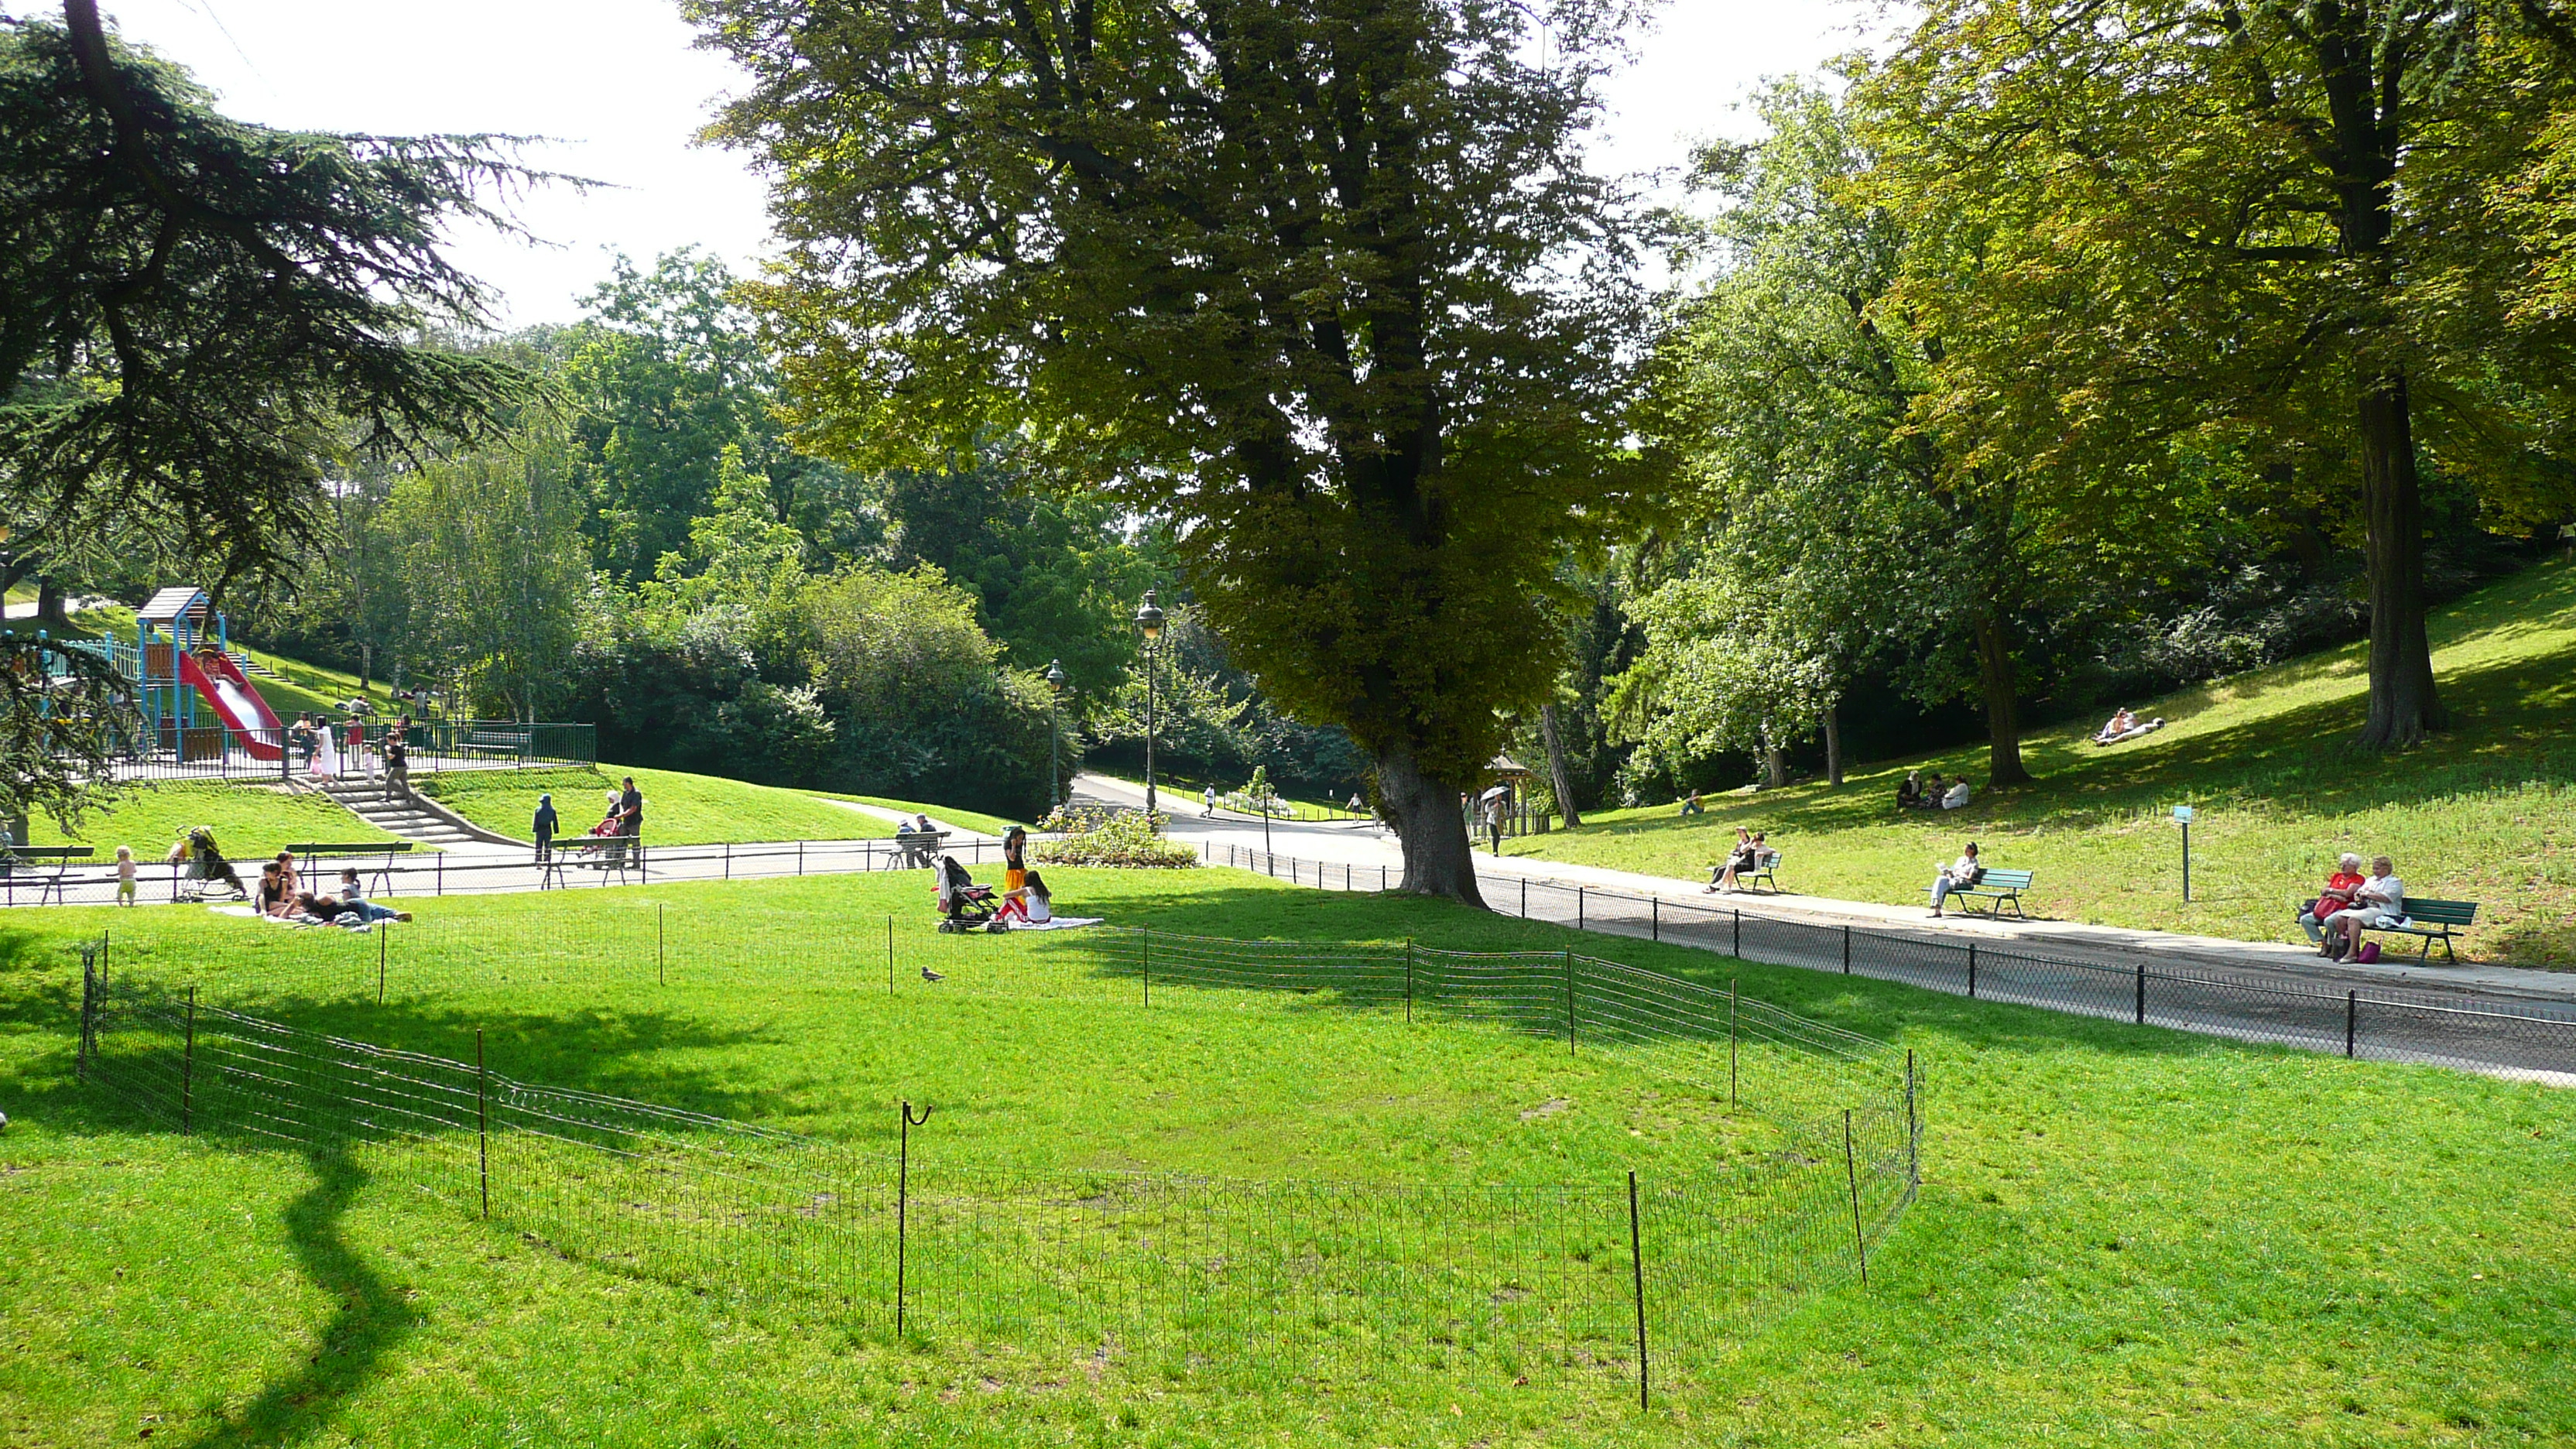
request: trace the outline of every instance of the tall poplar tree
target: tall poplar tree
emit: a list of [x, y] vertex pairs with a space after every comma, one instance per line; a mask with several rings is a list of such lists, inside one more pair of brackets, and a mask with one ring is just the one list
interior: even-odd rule
[[1065, 472], [1097, 476], [1135, 509], [1171, 518], [1190, 581], [1232, 651], [1274, 701], [1303, 721], [1343, 725], [1373, 759], [1380, 804], [1402, 839], [1408, 890], [1477, 899], [1460, 802], [1503, 739], [1502, 711], [1537, 707], [1554, 685], [1558, 632], [1544, 600], [1561, 546], [1604, 528], [1622, 464], [1621, 393], [1642, 322], [1623, 198], [1588, 172], [1581, 146], [1632, 0], [1091, 0], [1067, 7], [996, 0], [694, 0], [689, 11], [752, 78], [712, 133], [765, 157], [788, 260], [763, 299], [791, 348], [809, 435], [852, 464], [900, 462], [1004, 427]]

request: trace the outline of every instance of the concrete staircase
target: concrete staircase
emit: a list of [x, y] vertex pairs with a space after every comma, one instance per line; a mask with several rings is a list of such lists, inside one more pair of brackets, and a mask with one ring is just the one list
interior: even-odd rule
[[476, 827], [450, 812], [418, 797], [407, 800], [389, 799], [380, 780], [345, 778], [322, 783], [320, 791], [353, 814], [384, 831], [417, 844], [445, 850], [521, 845], [508, 837]]

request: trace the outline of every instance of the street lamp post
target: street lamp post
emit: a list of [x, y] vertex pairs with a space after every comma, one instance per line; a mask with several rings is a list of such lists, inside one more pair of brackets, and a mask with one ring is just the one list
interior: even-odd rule
[[1155, 734], [1155, 667], [1156, 643], [1162, 630], [1164, 615], [1156, 604], [1156, 591], [1148, 589], [1134, 618], [1145, 642], [1146, 677], [1148, 687], [1146, 719], [1146, 811], [1150, 822], [1155, 813], [1157, 800], [1154, 758]]
[[1061, 794], [1059, 702], [1066, 683], [1066, 677], [1060, 666], [1060, 660], [1052, 660], [1043, 676], [1050, 689], [1050, 795], [1051, 811], [1062, 806]]

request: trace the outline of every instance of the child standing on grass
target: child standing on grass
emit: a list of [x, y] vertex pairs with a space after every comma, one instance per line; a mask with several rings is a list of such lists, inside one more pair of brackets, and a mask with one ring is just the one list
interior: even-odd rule
[[136, 905], [137, 865], [131, 846], [120, 844], [115, 851], [118, 884], [116, 902], [121, 908]]

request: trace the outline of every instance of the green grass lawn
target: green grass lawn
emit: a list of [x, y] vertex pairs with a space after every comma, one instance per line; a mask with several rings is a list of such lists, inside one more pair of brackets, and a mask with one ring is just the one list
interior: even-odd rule
[[[1024, 827], [1036, 823], [1031, 821], [1012, 821], [986, 813], [921, 802], [862, 795], [838, 795], [825, 792], [825, 798], [846, 799], [906, 813], [926, 813], [936, 821], [989, 835], [1002, 835], [1015, 823]], [[890, 833], [893, 828], [889, 822], [882, 833]]]
[[[20, 912], [0, 924], [0, 1343], [0, 1420], [13, 1442], [416, 1444], [1184, 1444], [2545, 1445], [2576, 1436], [2576, 1098], [2534, 1085], [2262, 1049], [1753, 964], [1420, 903], [1299, 891], [1239, 872], [1057, 872], [1061, 909], [1174, 931], [1494, 949], [1575, 946], [1746, 992], [1917, 1050], [1929, 1082], [1924, 1195], [1873, 1264], [1870, 1287], [1824, 1293], [1641, 1412], [1546, 1379], [1230, 1383], [929, 1333], [900, 1343], [560, 1256], [324, 1154], [229, 1149], [123, 1116], [74, 1084], [69, 940], [109, 927], [119, 971], [197, 976], [227, 995], [259, 982], [290, 983], [263, 1011], [346, 1036], [463, 1057], [478, 1027], [500, 1071], [882, 1146], [897, 1096], [939, 1104], [914, 1145], [987, 1161], [1445, 1181], [1556, 1179], [1672, 1164], [1732, 1145], [1723, 1121], [1605, 1051], [1576, 1056], [1477, 1026], [1406, 1027], [1397, 1013], [1161, 987], [1148, 1011], [1115, 979], [1062, 971], [1049, 938], [932, 935], [922, 877], [861, 876], [431, 900], [389, 950], [409, 971], [385, 1006], [293, 978], [294, 963], [364, 976], [374, 943], [177, 910]], [[643, 920], [660, 907], [668, 985], [649, 974]], [[884, 980], [886, 917], [897, 917], [897, 990]]]
[[527, 840], [539, 793], [552, 792], [566, 834], [581, 834], [605, 815], [605, 794], [631, 773], [645, 797], [645, 837], [650, 844], [699, 844], [890, 837], [895, 826], [876, 817], [820, 801], [809, 792], [753, 784], [717, 777], [604, 764], [596, 769], [453, 771], [415, 776], [420, 791], [484, 828]]
[[144, 861], [158, 860], [182, 831], [198, 824], [210, 825], [229, 858], [256, 860], [288, 844], [305, 842], [354, 843], [394, 838], [317, 794], [291, 793], [278, 785], [237, 782], [171, 782], [138, 785], [84, 815], [69, 835], [40, 814], [30, 821], [31, 845], [86, 844], [96, 847], [100, 861], [112, 858], [114, 845], [129, 844]]
[[[1800, 893], [1886, 902], [1922, 901], [1935, 859], [1950, 859], [1973, 837], [1991, 865], [2038, 871], [2031, 911], [2064, 919], [2253, 939], [2296, 939], [2290, 903], [2313, 895], [2341, 851], [2391, 855], [2413, 895], [2483, 902], [2463, 955], [2524, 965], [2576, 968], [2576, 571], [2555, 563], [2537, 567], [2437, 613], [2432, 630], [2440, 688], [2456, 726], [2419, 750], [2389, 759], [2361, 754], [2348, 744], [2363, 719], [2366, 657], [2358, 644], [2136, 707], [2170, 722], [2158, 733], [2106, 751], [2084, 742], [2090, 725], [2032, 735], [2023, 746], [2036, 786], [1988, 792], [1983, 745], [1859, 768], [1838, 791], [1816, 781], [1773, 792], [1711, 796], [1708, 815], [1682, 820], [1671, 805], [1588, 815], [1584, 828], [1506, 844], [1506, 851], [1700, 881], [1739, 823], [1766, 831], [1783, 855], [1781, 882]], [[1892, 803], [1897, 784], [1913, 766], [1974, 779], [1980, 792], [1965, 810], [1898, 817]], [[2194, 804], [2192, 903], [2182, 903], [2180, 840], [2169, 807]]]

